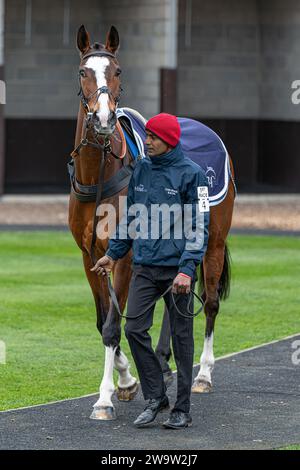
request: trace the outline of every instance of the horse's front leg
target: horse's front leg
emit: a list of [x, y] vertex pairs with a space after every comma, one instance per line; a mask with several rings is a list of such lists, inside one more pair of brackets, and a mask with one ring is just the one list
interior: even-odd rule
[[113, 304], [111, 303], [107, 316], [102, 328], [102, 338], [105, 349], [105, 363], [104, 372], [99, 390], [99, 399], [94, 405], [94, 409], [90, 419], [107, 420], [112, 420], [116, 418], [115, 409], [111, 399], [115, 390], [113, 378], [113, 371], [115, 363], [116, 351], [118, 350], [121, 336], [121, 331], [120, 322], [117, 318], [117, 313]]
[[[105, 323], [103, 331], [103, 340], [105, 344], [117, 344], [117, 348], [115, 352], [114, 361], [114, 367], [118, 372], [119, 376], [118, 380], [117, 397], [120, 401], [129, 401], [134, 398], [138, 391], [138, 383], [136, 378], [131, 375], [129, 361], [119, 345], [121, 337], [121, 319], [114, 307], [112, 307], [112, 314]], [[114, 288], [121, 313], [125, 312], [124, 311], [128, 295], [129, 286], [132, 272], [130, 265], [130, 254], [116, 262], [114, 269], [113, 275], [114, 281]]]
[[115, 353], [117, 348], [113, 346], [105, 346], [105, 365], [103, 377], [101, 382], [99, 391], [100, 395], [98, 401], [94, 405], [94, 409], [90, 417], [91, 419], [104, 420], [112, 420], [116, 418], [115, 410], [111, 399], [114, 392], [113, 372], [114, 364]]
[[[93, 411], [90, 417], [91, 419], [108, 420], [115, 419], [115, 411], [111, 399], [114, 392], [113, 375], [113, 370], [115, 353], [118, 345], [116, 344], [108, 344], [105, 348], [105, 364], [103, 377], [100, 386], [100, 393], [99, 398], [94, 405]], [[104, 326], [107, 321], [109, 309], [109, 298], [107, 285], [101, 277], [90, 271], [93, 265], [91, 261], [90, 256], [87, 252], [83, 252], [83, 259], [86, 275], [93, 293], [95, 301], [97, 316], [97, 329], [102, 336]]]

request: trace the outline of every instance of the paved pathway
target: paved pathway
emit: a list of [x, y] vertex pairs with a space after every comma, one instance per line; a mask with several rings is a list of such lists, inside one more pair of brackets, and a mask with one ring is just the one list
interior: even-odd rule
[[[207, 395], [192, 395], [192, 405], [193, 427], [180, 431], [165, 430], [160, 425], [166, 418], [166, 414], [161, 414], [156, 422], [146, 429], [138, 430], [132, 424], [133, 420], [143, 410], [144, 402], [140, 393], [132, 403], [120, 403], [114, 398], [118, 419], [110, 422], [91, 421], [89, 417], [96, 396], [88, 397], [25, 409], [0, 413], [0, 449], [80, 449], [115, 450], [160, 449], [164, 450], [207, 449], [271, 449], [294, 443], [300, 443], [300, 365], [293, 364], [292, 359], [293, 352], [296, 359], [300, 356], [292, 346], [295, 341], [300, 342], [300, 334], [298, 336], [237, 354], [217, 361], [214, 373], [214, 391]], [[174, 403], [175, 384], [168, 393]]]

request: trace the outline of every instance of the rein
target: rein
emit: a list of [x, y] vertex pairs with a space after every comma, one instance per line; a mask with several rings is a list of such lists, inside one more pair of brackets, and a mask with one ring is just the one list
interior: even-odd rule
[[[116, 295], [111, 282], [110, 277], [106, 275], [108, 284], [109, 294], [113, 303], [113, 304], [117, 311], [118, 315], [122, 318], [133, 320], [133, 319], [137, 319], [141, 317], [146, 313], [148, 309], [155, 305], [157, 301], [164, 297], [168, 292], [171, 292], [171, 297], [175, 308], [179, 315], [185, 318], [195, 318], [200, 314], [204, 307], [204, 303], [201, 297], [193, 290], [188, 294], [189, 298], [187, 306], [187, 314], [180, 311], [177, 305], [172, 288], [172, 283], [159, 297], [149, 304], [143, 312], [136, 316], [132, 316], [122, 315]], [[201, 303], [201, 307], [194, 313], [190, 308], [191, 303], [192, 299], [192, 296], [196, 297], [199, 301]]]

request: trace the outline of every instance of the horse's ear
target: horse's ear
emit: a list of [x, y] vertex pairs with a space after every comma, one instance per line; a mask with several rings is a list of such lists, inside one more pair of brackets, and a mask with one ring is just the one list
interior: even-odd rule
[[105, 48], [112, 53], [115, 54], [118, 50], [120, 44], [118, 31], [117, 30], [114, 26], [111, 26], [111, 27], [108, 33], [107, 32]]
[[77, 46], [79, 50], [82, 55], [86, 53], [89, 50], [90, 46], [90, 38], [89, 34], [86, 30], [84, 26], [85, 25], [81, 25], [78, 31], [77, 36]]

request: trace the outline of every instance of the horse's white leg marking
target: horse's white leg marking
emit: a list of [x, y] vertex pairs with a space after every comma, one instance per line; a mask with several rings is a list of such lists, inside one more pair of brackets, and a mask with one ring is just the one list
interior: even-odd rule
[[115, 355], [114, 361], [115, 367], [118, 370], [119, 374], [118, 386], [121, 388], [128, 388], [135, 384], [136, 383], [136, 379], [131, 375], [130, 370], [130, 366], [127, 358], [121, 350], [119, 356]]
[[211, 378], [211, 374], [213, 370], [215, 361], [213, 350], [213, 339], [214, 337], [213, 332], [210, 337], [205, 337], [204, 343], [204, 347], [203, 352], [200, 359], [200, 369], [198, 374], [196, 378], [196, 380], [202, 380], [206, 382], [212, 383]]
[[100, 396], [98, 400], [94, 405], [94, 407], [113, 407], [112, 403], [111, 398], [114, 392], [113, 373], [114, 362], [115, 352], [116, 348], [111, 347], [105, 347], [105, 366], [104, 373], [102, 381], [100, 385]]
[[[105, 57], [90, 57], [87, 61], [86, 66], [94, 71], [97, 83], [97, 88], [100, 88], [104, 86], [107, 86], [107, 82], [105, 78], [105, 70], [109, 64], [109, 60]], [[109, 105], [109, 97], [107, 93], [102, 93], [99, 98], [99, 109], [97, 115], [101, 124], [103, 128], [107, 127], [108, 120], [110, 112]]]

